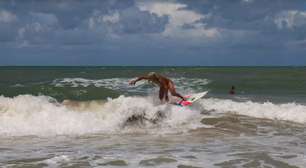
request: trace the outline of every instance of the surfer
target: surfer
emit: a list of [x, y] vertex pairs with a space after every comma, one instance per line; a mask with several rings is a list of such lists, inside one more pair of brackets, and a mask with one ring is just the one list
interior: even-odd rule
[[229, 92], [229, 94], [234, 95], [235, 93], [235, 86], [232, 86]]
[[135, 85], [136, 83], [137, 82], [141, 80], [146, 80], [153, 83], [158, 85], [160, 87], [159, 94], [159, 99], [162, 101], [165, 97], [165, 99], [168, 103], [169, 100], [168, 93], [169, 90], [172, 96], [175, 96], [181, 98], [182, 100], [186, 100], [185, 98], [178, 93], [176, 91], [174, 83], [169, 79], [161, 75], [154, 72], [151, 72], [147, 74], [147, 75], [139, 77], [136, 79], [129, 82], [130, 85]]

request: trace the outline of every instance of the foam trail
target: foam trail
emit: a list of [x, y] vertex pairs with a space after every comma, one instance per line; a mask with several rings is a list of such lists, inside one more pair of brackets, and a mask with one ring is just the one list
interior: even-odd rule
[[44, 136], [55, 135], [61, 135], [97, 133], [120, 133], [126, 131], [136, 131], [132, 128], [125, 130], [123, 126], [125, 125], [128, 118], [134, 115], [144, 115], [148, 118], [154, 118], [158, 112], [164, 112], [167, 116], [160, 124], [164, 125], [157, 128], [152, 128], [144, 126], [143, 130], [162, 133], [193, 129], [195, 125], [185, 123], [196, 123], [187, 121], [199, 119], [198, 115], [200, 115], [198, 112], [171, 105], [164, 104], [162, 105], [154, 103], [154, 100], [150, 97], [127, 97], [121, 96], [115, 99], [109, 99], [106, 103], [89, 108], [88, 109], [76, 110], [62, 104], [56, 103], [51, 97], [44, 96], [21, 95], [13, 98], [0, 97], [0, 135], [10, 135], [14, 136], [29, 135], [40, 135]]
[[294, 122], [304, 124], [306, 123], [306, 106], [294, 103], [278, 104], [274, 104], [270, 102], [260, 103], [250, 101], [244, 102], [236, 102], [231, 100], [223, 99], [210, 98], [208, 99], [203, 99], [200, 103], [204, 109], [209, 110], [215, 110], [216, 112], [227, 113], [229, 112], [232, 113], [254, 117], [259, 118], [263, 118], [275, 120], [281, 120]]

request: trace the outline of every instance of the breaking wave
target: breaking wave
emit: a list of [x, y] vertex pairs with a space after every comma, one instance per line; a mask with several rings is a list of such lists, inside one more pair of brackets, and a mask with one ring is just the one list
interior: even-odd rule
[[261, 103], [249, 101], [243, 102], [237, 102], [232, 100], [226, 99], [222, 99], [211, 98], [200, 101], [200, 103], [203, 108], [210, 111], [212, 110], [218, 113], [231, 113], [253, 117], [267, 119], [288, 121], [302, 124], [306, 124], [306, 106], [304, 105], [294, 103], [276, 104], [269, 102]]
[[[193, 122], [200, 119], [198, 111], [167, 104], [159, 104], [151, 97], [129, 97], [121, 96], [115, 99], [110, 99], [104, 102], [73, 102], [65, 101], [61, 104], [56, 102], [53, 98], [44, 96], [21, 95], [13, 98], [0, 97], [0, 135], [10, 135], [14, 136], [31, 135], [40, 135], [44, 136], [55, 135], [70, 135], [91, 134], [128, 133], [137, 131], [157, 133], [169, 133], [187, 131], [200, 126], [199, 121]], [[133, 123], [133, 120], [143, 120], [140, 126], [128, 126], [129, 122]], [[159, 113], [165, 115], [162, 121], [158, 122]], [[140, 127], [142, 129], [136, 129]]]
[[133, 96], [131, 97], [121, 96], [115, 99], [87, 101], [89, 102], [67, 101], [60, 103], [50, 97], [44, 96], [21, 95], [16, 97], [11, 98], [0, 96], [0, 136], [14, 136], [35, 135], [42, 136], [65, 135], [102, 134], [110, 134], [133, 133], [137, 132], [146, 133], [163, 134], [187, 132], [204, 126], [200, 121], [205, 117], [210, 117], [201, 113], [204, 111], [210, 111], [210, 115], [223, 115], [227, 113], [231, 113], [266, 119], [288, 121], [302, 124], [306, 124], [306, 106], [294, 103], [280, 104], [274, 104], [270, 102], [262, 103], [249, 101], [243, 102], [238, 102], [226, 99], [206, 98], [201, 100], [191, 107], [181, 107], [169, 104], [162, 104], [152, 96]]

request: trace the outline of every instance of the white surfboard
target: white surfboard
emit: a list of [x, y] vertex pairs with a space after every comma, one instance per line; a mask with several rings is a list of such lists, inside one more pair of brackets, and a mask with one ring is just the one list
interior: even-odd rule
[[190, 106], [195, 102], [205, 96], [208, 92], [209, 91], [204, 91], [206, 92], [202, 92], [198, 93], [185, 96], [184, 97], [188, 100], [184, 101], [181, 100], [175, 103], [176, 105], [183, 106], [183, 107], [186, 106]]

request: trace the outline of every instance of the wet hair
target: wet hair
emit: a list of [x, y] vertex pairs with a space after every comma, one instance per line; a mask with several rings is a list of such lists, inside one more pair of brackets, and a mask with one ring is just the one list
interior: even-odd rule
[[152, 76], [156, 74], [155, 72], [150, 72], [146, 75], [151, 76]]
[[149, 72], [147, 75], [148, 78], [149, 76], [148, 82], [151, 84], [155, 85], [157, 84], [152, 81], [157, 80], [158, 80], [159, 76], [156, 72]]
[[154, 76], [155, 78], [157, 75], [157, 73], [155, 72], [149, 72], [147, 75], [147, 76], [152, 77]]

